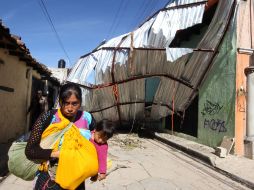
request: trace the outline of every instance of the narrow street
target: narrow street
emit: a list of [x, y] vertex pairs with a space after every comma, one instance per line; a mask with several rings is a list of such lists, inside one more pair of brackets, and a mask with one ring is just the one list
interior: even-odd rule
[[[218, 173], [206, 166], [181, 152], [151, 139], [139, 138], [134, 134], [129, 135], [123, 134], [113, 136], [109, 143], [109, 157], [112, 164], [109, 170], [106, 180], [92, 183], [89, 179], [86, 182], [86, 189], [91, 190], [172, 190], [184, 189], [187, 190], [193, 189], [197, 190], [222, 189], [228, 190], [232, 189], [243, 190], [248, 188], [234, 181], [223, 175]], [[19, 179], [12, 175], [10, 175], [0, 183], [0, 190], [31, 190], [34, 182], [27, 182]]]
[[184, 189], [188, 190], [193, 189], [202, 189], [206, 190], [213, 189], [236, 189], [238, 190], [247, 188], [238, 183], [233, 181], [225, 176], [218, 173], [204, 165], [194, 160], [183, 153], [150, 139], [139, 139], [132, 135], [118, 135], [111, 140], [110, 149], [110, 157], [113, 161], [112, 170], [118, 167], [120, 168], [110, 173], [108, 177], [105, 181], [93, 183], [87, 183], [87, 189], [92, 190], [117, 190], [115, 189], [122, 190], [154, 190], [158, 189], [163, 190], [180, 189]]

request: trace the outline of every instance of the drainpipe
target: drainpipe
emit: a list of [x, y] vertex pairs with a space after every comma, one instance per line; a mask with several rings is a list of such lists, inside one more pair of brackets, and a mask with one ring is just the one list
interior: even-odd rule
[[[26, 114], [28, 109], [29, 109], [31, 102], [31, 96], [32, 80], [32, 73], [33, 69], [32, 68], [28, 68], [27, 71], [27, 75], [26, 77], [28, 81], [27, 90], [27, 95], [26, 110]], [[30, 122], [30, 116], [31, 114], [29, 113], [27, 114], [26, 115], [26, 125], [25, 132], [26, 134], [29, 130]]]
[[254, 141], [254, 53], [254, 49], [244, 49], [242, 48], [246, 53], [250, 55], [250, 66], [245, 68], [244, 71], [245, 74], [247, 78], [247, 113], [246, 134], [247, 139], [245, 140], [249, 140]]
[[253, 55], [254, 51], [253, 49], [251, 49], [252, 53], [250, 57], [250, 66], [246, 68], [245, 69], [244, 71], [247, 78], [247, 110], [246, 117], [247, 115], [246, 132], [246, 137], [244, 143], [245, 152], [245, 156], [251, 159], [254, 159], [254, 53]]
[[254, 66], [250, 66], [246, 68], [245, 69], [244, 71], [247, 78], [247, 120], [246, 137], [247, 137], [246, 140], [254, 141]]

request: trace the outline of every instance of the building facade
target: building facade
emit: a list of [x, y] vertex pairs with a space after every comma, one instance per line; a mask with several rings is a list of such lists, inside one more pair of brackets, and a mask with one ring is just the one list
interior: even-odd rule
[[45, 81], [49, 81], [54, 84], [55, 87], [59, 86], [59, 82], [55, 79], [50, 77], [51, 73], [45, 66], [37, 62], [30, 54], [24, 43], [22, 42], [20, 37], [12, 35], [7, 27], [0, 23], [0, 103], [1, 107], [0, 112], [0, 143], [4, 143], [12, 141], [21, 135], [28, 131], [31, 124], [31, 115], [28, 111], [30, 106], [36, 90], [40, 87], [44, 87]]

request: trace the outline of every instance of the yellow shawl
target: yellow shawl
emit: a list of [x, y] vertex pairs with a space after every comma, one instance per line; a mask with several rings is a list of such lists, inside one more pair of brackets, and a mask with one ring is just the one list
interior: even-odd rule
[[[93, 144], [82, 136], [78, 128], [73, 124], [71, 128], [64, 133], [63, 140], [60, 151], [58, 166], [56, 172], [56, 176], [55, 180], [62, 188], [67, 189], [74, 189], [80, 185], [83, 181], [89, 177], [96, 175], [98, 172], [98, 162], [97, 153], [95, 148]], [[50, 124], [42, 134], [42, 139], [52, 134], [64, 129], [70, 122], [67, 118], [64, 117], [58, 108], [58, 115], [61, 121], [57, 123]], [[58, 149], [60, 138], [53, 147], [53, 151], [59, 150]]]

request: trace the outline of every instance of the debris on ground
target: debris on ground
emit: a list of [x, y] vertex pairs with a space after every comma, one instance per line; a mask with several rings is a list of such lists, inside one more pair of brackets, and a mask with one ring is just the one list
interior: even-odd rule
[[142, 145], [142, 143], [143, 145], [142, 140], [143, 139], [137, 138], [138, 136], [139, 135], [135, 134], [132, 133], [127, 135], [119, 134], [114, 135], [112, 139], [110, 139], [110, 141], [113, 145], [117, 145], [121, 147], [123, 149], [131, 149], [129, 150], [136, 148], [146, 148]]

